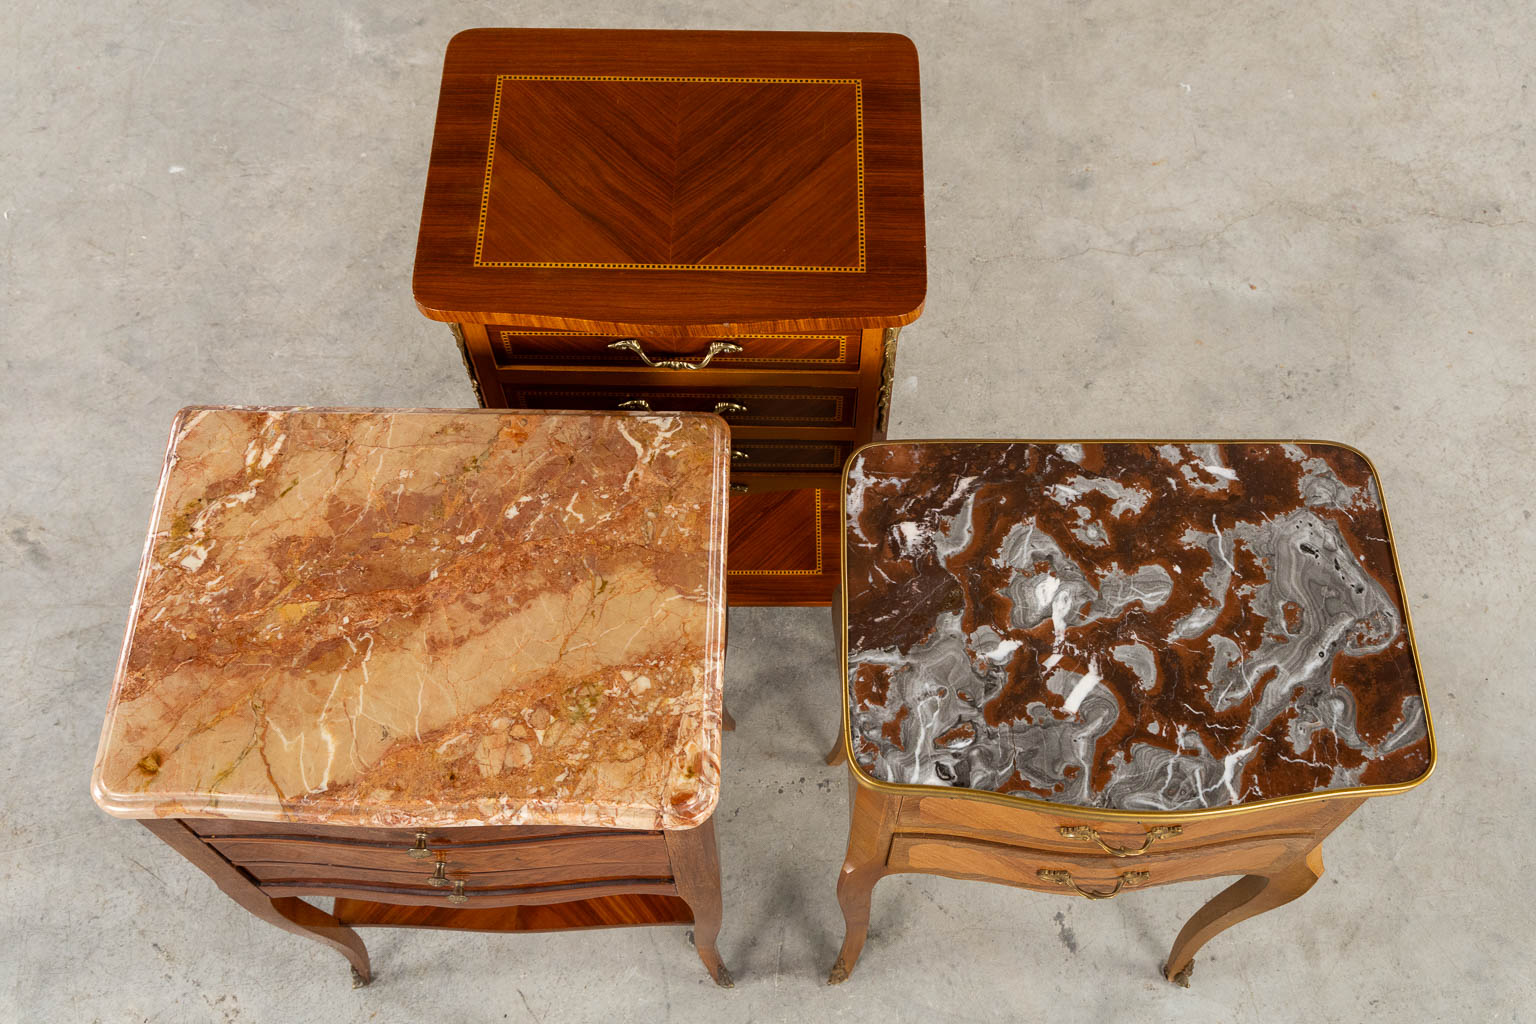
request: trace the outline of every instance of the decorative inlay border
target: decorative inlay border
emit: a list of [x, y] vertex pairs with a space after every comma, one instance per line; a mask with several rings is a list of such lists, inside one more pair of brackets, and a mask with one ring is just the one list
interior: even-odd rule
[[[684, 76], [562, 75], [529, 75], [503, 74], [497, 76], [492, 111], [473, 265], [480, 268], [502, 268], [770, 272], [864, 273], [866, 268], [866, 241], [864, 127], [861, 79]], [[482, 258], [501, 108], [503, 83], [508, 81], [701, 83], [852, 85], [855, 91], [856, 175], [858, 234], [858, 262], [856, 266], [653, 264], [638, 263], [486, 261]]]
[[823, 573], [822, 490], [816, 488], [813, 492], [813, 533], [815, 556], [815, 569], [774, 570], [734, 570], [727, 568], [727, 575], [748, 576], [782, 576], [819, 575]]

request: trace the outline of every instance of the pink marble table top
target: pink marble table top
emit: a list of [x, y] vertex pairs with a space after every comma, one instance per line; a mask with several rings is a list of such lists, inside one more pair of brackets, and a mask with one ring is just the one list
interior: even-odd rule
[[729, 447], [724, 421], [708, 415], [191, 407], [175, 421], [93, 777], [93, 794], [105, 811], [123, 817], [196, 816], [398, 827], [499, 824], [686, 829], [707, 820], [717, 801], [725, 611], [724, 569]]

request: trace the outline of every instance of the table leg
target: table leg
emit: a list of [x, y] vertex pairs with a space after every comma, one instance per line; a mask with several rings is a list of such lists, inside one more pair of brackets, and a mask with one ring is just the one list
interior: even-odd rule
[[[833, 592], [831, 609], [834, 643], [834, 648], [840, 659], [843, 639], [840, 587]], [[841, 726], [831, 749], [824, 759], [826, 764], [834, 766], [845, 762], [847, 757], [844, 745]], [[838, 689], [841, 701], [846, 701], [846, 680], [841, 680]]]
[[1188, 921], [1174, 942], [1162, 972], [1167, 980], [1188, 987], [1195, 954], [1211, 938], [1242, 921], [1290, 902], [1308, 891], [1324, 872], [1320, 843], [1304, 855], [1281, 865], [1270, 875], [1246, 875], [1212, 899]]
[[716, 984], [725, 988], [733, 987], [734, 982], [717, 949], [717, 940], [722, 918], [722, 905], [719, 860], [712, 818], [691, 829], [664, 831], [678, 894], [690, 906], [694, 916], [694, 942], [698, 955]]
[[860, 956], [867, 936], [872, 892], [875, 885], [884, 874], [900, 804], [900, 797], [891, 797], [859, 784], [850, 771], [849, 784], [851, 788], [850, 825], [847, 853], [837, 883], [837, 898], [845, 920], [845, 937], [838, 956], [828, 976], [828, 984], [840, 984], [850, 976]]
[[242, 873], [178, 819], [140, 819], [143, 825], [209, 876], [222, 891], [250, 913], [285, 931], [315, 940], [334, 949], [347, 958], [351, 966], [354, 988], [366, 985], [371, 979], [370, 961], [364, 944], [358, 933], [331, 915], [300, 899], [291, 897], [273, 898], [267, 896]]

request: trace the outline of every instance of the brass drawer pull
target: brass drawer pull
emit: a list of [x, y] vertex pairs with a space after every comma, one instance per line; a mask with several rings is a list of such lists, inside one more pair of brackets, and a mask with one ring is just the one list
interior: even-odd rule
[[714, 410], [715, 414], [724, 415], [734, 413], [746, 413], [748, 410], [744, 404], [732, 401], [724, 401], [716, 403]]
[[428, 848], [427, 844], [429, 836], [427, 832], [418, 832], [415, 837], [415, 845], [407, 851], [409, 856], [415, 859], [426, 859], [433, 856], [433, 852]]
[[742, 494], [747, 493], [751, 490], [749, 484], [739, 483], [732, 483], [730, 486], [730, 493], [735, 494]]
[[652, 407], [648, 401], [644, 399], [629, 399], [618, 404], [617, 408], [621, 410], [629, 410], [652, 411]]
[[694, 370], [705, 368], [716, 355], [733, 354], [743, 351], [742, 345], [721, 341], [712, 342], [702, 360], [695, 364], [681, 359], [671, 359], [653, 360], [644, 350], [640, 340], [632, 338], [625, 338], [609, 343], [608, 348], [633, 352], [648, 366], [661, 369]]
[[744, 461], [749, 459], [749, 457], [746, 453], [732, 448], [731, 453], [731, 457], [733, 461], [738, 460]]
[[439, 888], [445, 888], [454, 883], [449, 880], [446, 875], [447, 862], [439, 860], [436, 865], [434, 872], [427, 880], [429, 885]]
[[449, 902], [457, 904], [465, 903], [469, 898], [464, 889], [466, 883], [462, 880], [457, 880], [453, 882], [453, 890], [445, 896]]
[[1036, 873], [1040, 879], [1064, 886], [1072, 889], [1085, 898], [1093, 900], [1100, 900], [1113, 898], [1124, 888], [1140, 885], [1150, 880], [1150, 873], [1145, 871], [1126, 872], [1119, 876], [1113, 888], [1106, 891], [1084, 889], [1076, 882], [1068, 871], [1062, 870], [1041, 869]]
[[1077, 839], [1096, 844], [1100, 849], [1117, 857], [1135, 857], [1147, 853], [1155, 841], [1179, 836], [1182, 832], [1182, 826], [1154, 826], [1146, 832], [1144, 843], [1139, 848], [1117, 847], [1105, 843], [1093, 827], [1082, 825], [1076, 826], [1061, 826], [1058, 831], [1064, 838]]

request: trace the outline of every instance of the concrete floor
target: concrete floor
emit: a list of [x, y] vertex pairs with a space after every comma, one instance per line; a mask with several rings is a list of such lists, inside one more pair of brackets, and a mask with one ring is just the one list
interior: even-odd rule
[[[387, 5], [360, 2], [106, 3], [13, 4], [0, 19], [0, 338], [6, 367], [0, 421], [0, 639], [7, 705], [0, 727], [0, 1018], [31, 1021], [784, 1020], [1320, 1021], [1532, 1021], [1536, 1000], [1528, 920], [1536, 885], [1536, 802], [1525, 760], [1536, 741], [1530, 572], [1536, 548], [1531, 379], [1536, 363], [1535, 9], [1519, 3], [1170, 3], [651, 2]], [[876, 891], [871, 944], [850, 985], [821, 985], [841, 930], [831, 890], [846, 826], [842, 776], [818, 762], [836, 716], [834, 659], [823, 610], [751, 610], [734, 613], [727, 692], [741, 729], [728, 739], [721, 822], [727, 915], [721, 946], [739, 981], [730, 993], [709, 985], [680, 928], [526, 937], [370, 932], [378, 982], [353, 992], [339, 956], [253, 920], [144, 830], [97, 811], [86, 786], [169, 421], [179, 405], [208, 402], [460, 406], [472, 399], [448, 331], [415, 313], [408, 284], [443, 45], [457, 28], [503, 24], [896, 30], [914, 38], [923, 62], [931, 285], [926, 315], [902, 337], [892, 436], [1319, 437], [1349, 441], [1374, 456], [1390, 502], [1439, 739], [1441, 767], [1419, 791], [1373, 801], [1327, 844], [1328, 874], [1310, 896], [1215, 940], [1185, 992], [1155, 975], [1178, 924], [1222, 883], [1194, 883], [1100, 904], [936, 878], [891, 878]]]

